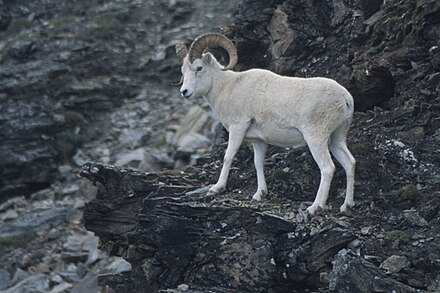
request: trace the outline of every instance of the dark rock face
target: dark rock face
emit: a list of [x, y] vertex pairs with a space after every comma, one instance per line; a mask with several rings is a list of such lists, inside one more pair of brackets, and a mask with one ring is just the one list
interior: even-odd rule
[[[51, 9], [42, 4], [21, 3], [16, 1], [5, 1], [0, 13], [2, 53], [0, 55], [0, 119], [1, 127], [0, 138], [2, 142], [0, 149], [1, 182], [0, 195], [28, 193], [52, 183], [59, 162], [68, 159], [74, 148], [78, 147], [79, 142], [74, 141], [81, 136], [90, 137], [97, 133], [87, 133], [83, 130], [78, 134], [74, 134], [75, 125], [69, 123], [68, 113], [81, 113], [87, 121], [98, 120], [101, 114], [121, 104], [122, 99], [134, 96], [143, 77], [130, 81], [124, 77], [130, 71], [139, 71], [140, 67], [131, 61], [138, 59], [144, 53], [145, 47], [123, 58], [112, 50], [133, 41], [132, 39], [112, 39], [123, 26], [117, 19], [136, 11], [135, 7], [128, 8], [124, 11], [112, 12], [110, 7], [101, 7], [100, 13], [93, 7], [78, 9], [80, 0], [73, 3], [62, 1], [50, 3]], [[5, 13], [10, 16], [8, 25], [4, 25], [3, 17]], [[142, 38], [138, 35], [137, 42], [141, 42]], [[105, 23], [100, 18], [108, 17]]]
[[434, 1], [388, 1], [384, 4], [380, 1], [263, 1], [242, 1], [235, 26], [239, 57], [243, 69], [255, 67], [264, 67], [285, 75], [312, 77], [323, 76], [335, 79], [347, 88], [355, 97], [355, 106], [358, 111], [365, 111], [376, 106], [391, 108], [422, 93], [420, 100], [435, 105], [437, 86], [428, 82], [436, 73], [435, 67], [431, 63], [437, 64], [435, 54], [430, 56], [429, 52], [437, 50], [439, 29], [438, 19], [439, 11], [438, 3]]
[[0, 5], [2, 6], [0, 9], [0, 31], [6, 30], [8, 27], [11, 21], [11, 17], [8, 11], [4, 6], [4, 5], [3, 1], [0, 1]]

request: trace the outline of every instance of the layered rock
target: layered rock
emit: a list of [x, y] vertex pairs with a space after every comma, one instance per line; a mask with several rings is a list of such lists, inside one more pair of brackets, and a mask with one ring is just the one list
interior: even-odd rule
[[[97, 185], [99, 189], [96, 199], [86, 205], [84, 219], [86, 228], [100, 237], [100, 248], [110, 255], [120, 256], [131, 263], [132, 271], [119, 274], [102, 275], [98, 278], [100, 286], [110, 286], [117, 292], [180, 292], [180, 287], [189, 292], [301, 292], [305, 290], [344, 292], [373, 292], [379, 289], [384, 292], [418, 292], [416, 288], [402, 282], [416, 284], [413, 260], [415, 256], [397, 257], [406, 261], [394, 265], [396, 256], [386, 259], [379, 269], [371, 254], [388, 253], [388, 248], [379, 243], [373, 249], [368, 241], [378, 241], [378, 235], [364, 229], [362, 235], [356, 227], [370, 221], [375, 222], [375, 216], [356, 211], [359, 215], [349, 218], [328, 212], [311, 220], [304, 210], [305, 206], [296, 201], [271, 199], [257, 206], [249, 203], [240, 192], [230, 192], [226, 195], [206, 196], [206, 181], [214, 175], [212, 167], [199, 165], [179, 171], [167, 171], [154, 174], [148, 174], [110, 166], [89, 163], [83, 167], [81, 174]], [[427, 243], [434, 253], [434, 242]], [[428, 229], [434, 233], [433, 226]], [[413, 275], [405, 280], [407, 274]]]

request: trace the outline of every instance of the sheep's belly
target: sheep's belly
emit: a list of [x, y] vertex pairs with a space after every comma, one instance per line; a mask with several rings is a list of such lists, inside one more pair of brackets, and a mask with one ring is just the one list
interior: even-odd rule
[[301, 147], [307, 145], [300, 131], [296, 128], [280, 128], [272, 126], [265, 126], [263, 130], [259, 125], [252, 124], [245, 136], [245, 139], [252, 141], [253, 140], [263, 140], [269, 144], [278, 146], [283, 147], [287, 147], [294, 148]]

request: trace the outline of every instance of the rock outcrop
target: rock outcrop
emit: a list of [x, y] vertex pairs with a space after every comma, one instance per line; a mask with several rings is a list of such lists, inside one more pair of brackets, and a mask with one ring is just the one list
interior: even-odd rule
[[416, 1], [345, 1], [317, 1], [313, 2], [298, 0], [274, 1], [244, 0], [240, 3], [239, 12], [234, 28], [242, 68], [263, 67], [285, 75], [312, 77], [323, 76], [335, 79], [347, 88], [355, 97], [355, 106], [358, 111], [366, 111], [376, 106], [391, 109], [410, 101], [417, 101], [432, 105], [438, 103], [439, 79], [438, 75], [440, 50], [438, 43], [440, 32], [438, 21], [440, 12], [438, 2], [434, 0]]
[[[423, 269], [416, 264], [418, 255], [413, 253], [413, 245], [429, 250], [431, 254], [439, 252], [434, 240], [436, 221], [431, 220], [428, 229], [406, 229], [405, 233], [424, 233], [423, 241], [417, 244], [408, 245], [409, 239], [399, 239], [390, 231], [382, 232], [390, 223], [383, 224], [377, 218], [383, 211], [381, 207], [375, 209], [361, 208], [353, 212], [358, 214], [348, 217], [329, 211], [311, 219], [305, 211], [306, 204], [274, 195], [267, 201], [256, 206], [249, 203], [240, 190], [217, 196], [205, 196], [207, 183], [216, 175], [212, 166], [203, 163], [186, 169], [149, 174], [98, 164], [88, 163], [83, 168], [81, 174], [97, 185], [99, 190], [96, 199], [86, 205], [84, 217], [86, 228], [100, 237], [100, 248], [110, 255], [122, 257], [133, 265], [130, 273], [100, 275], [98, 283], [102, 286], [110, 286], [117, 292], [179, 292], [183, 284], [192, 292], [303, 292], [307, 290], [341, 292], [419, 292], [416, 288], [434, 286], [435, 270]], [[375, 263], [396, 249], [409, 257], [394, 256], [385, 260], [380, 268]], [[425, 255], [425, 263], [435, 267], [435, 258]], [[391, 260], [396, 258], [406, 260], [394, 265]], [[247, 166], [240, 166], [245, 175], [248, 170]], [[361, 205], [367, 204], [364, 199], [359, 199]]]

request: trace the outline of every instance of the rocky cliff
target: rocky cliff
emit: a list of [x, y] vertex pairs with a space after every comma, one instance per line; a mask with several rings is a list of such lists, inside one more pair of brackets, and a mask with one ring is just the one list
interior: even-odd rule
[[220, 4], [203, 2], [169, 1], [17, 1], [1, 0], [0, 5], [0, 126], [0, 200], [21, 194], [28, 195], [51, 184], [60, 178], [58, 170], [59, 165], [72, 163], [72, 157], [77, 156], [76, 164], [80, 164], [88, 159], [102, 160], [103, 155], [83, 155], [85, 147], [99, 143], [100, 153], [110, 153], [112, 163], [116, 161], [118, 145], [108, 145], [110, 139], [119, 143], [119, 148], [133, 150], [146, 145], [160, 144], [166, 122], [176, 117], [169, 117], [175, 109], [186, 108], [170, 83], [179, 81], [179, 73], [175, 68], [178, 63], [174, 56], [173, 42], [177, 39], [189, 40], [204, 32], [229, 22], [236, 3], [231, 1]]
[[267, 201], [253, 207], [247, 202], [256, 187], [251, 151], [244, 146], [237, 156], [226, 193], [216, 197], [205, 197], [206, 186], [215, 182], [221, 163], [221, 151], [199, 162], [196, 166], [171, 174], [165, 172], [150, 176], [97, 164], [84, 165], [82, 175], [97, 183], [100, 188], [97, 198], [86, 207], [85, 226], [99, 235], [107, 252], [122, 256], [134, 264], [131, 275], [105, 276], [100, 281], [120, 291], [146, 288], [176, 292], [190, 288], [190, 292], [288, 292], [303, 291], [334, 292], [437, 292], [440, 288], [438, 258], [440, 155], [438, 148], [439, 138], [439, 62], [440, 6], [437, 1], [271, 1], [245, 0], [240, 2], [234, 25], [227, 31], [237, 44], [239, 55], [238, 71], [253, 67], [267, 68], [281, 74], [300, 76], [324, 76], [334, 78], [349, 89], [354, 96], [357, 110], [349, 137], [349, 146], [357, 160], [357, 168], [355, 194], [357, 205], [350, 215], [341, 215], [337, 212], [345, 182], [343, 170], [338, 170], [332, 187], [329, 210], [311, 219], [304, 212], [304, 202], [312, 201], [318, 184], [318, 170], [307, 150], [285, 150], [270, 148], [266, 171], [270, 192]]

